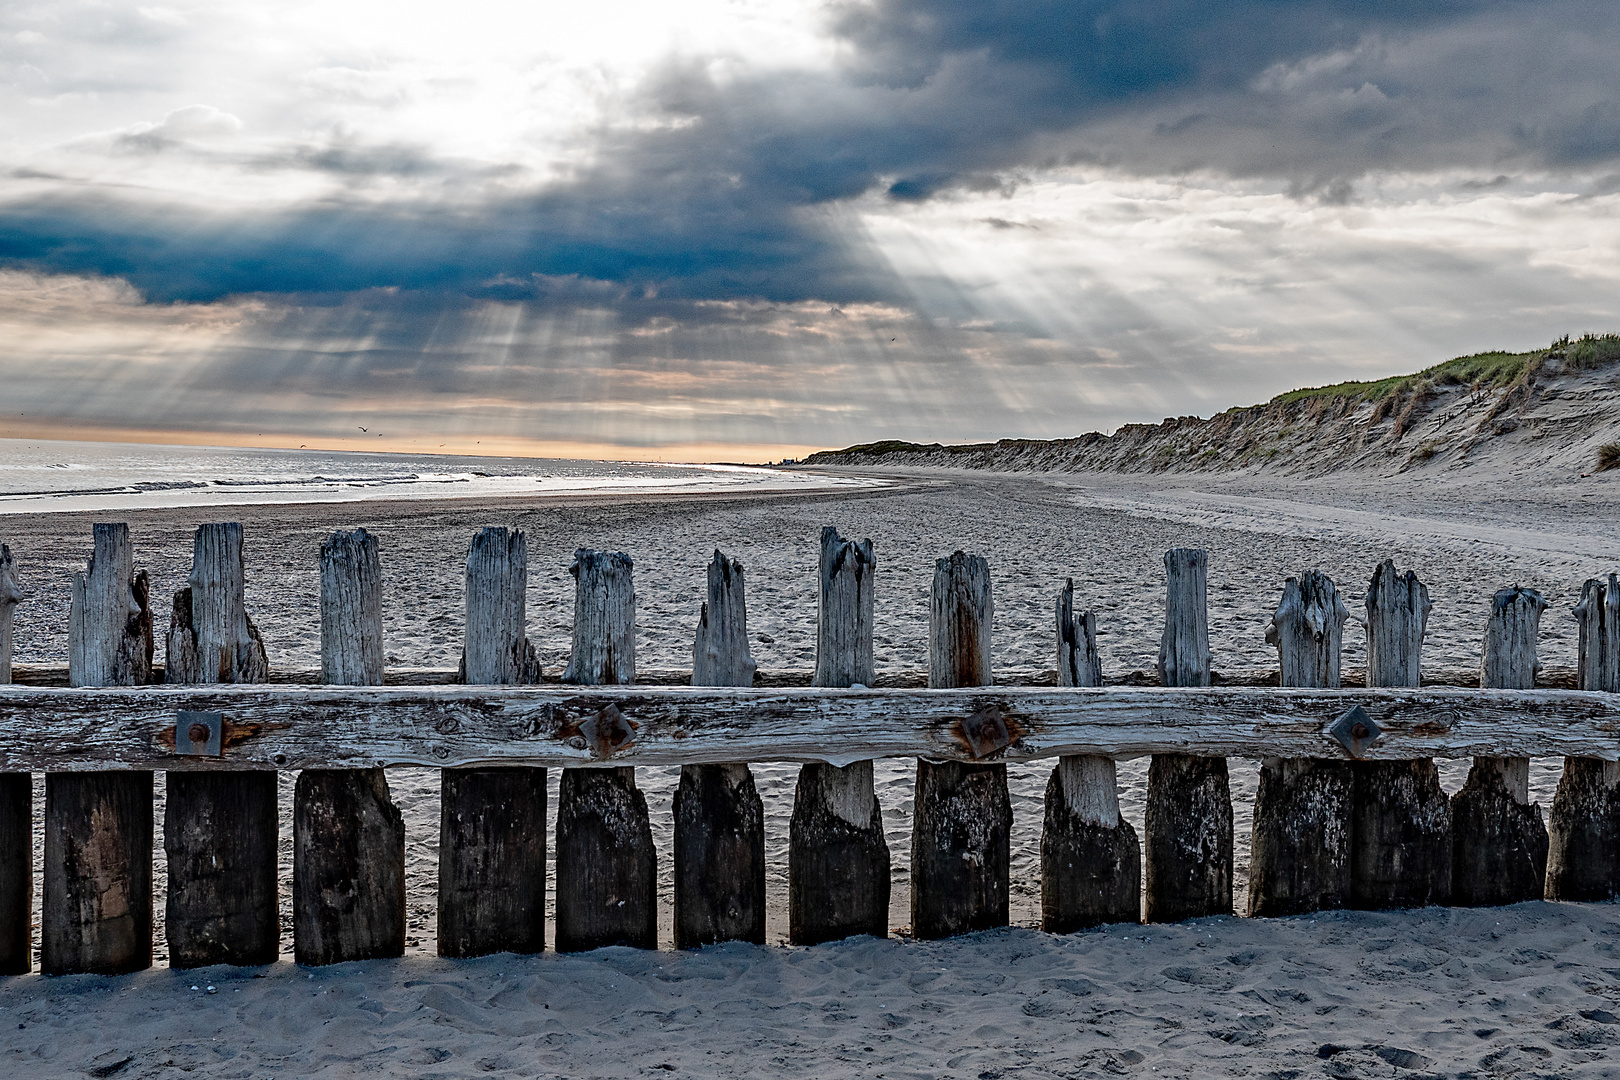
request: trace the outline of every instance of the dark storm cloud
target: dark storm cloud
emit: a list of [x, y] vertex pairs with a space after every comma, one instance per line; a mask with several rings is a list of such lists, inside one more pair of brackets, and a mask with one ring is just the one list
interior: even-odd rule
[[[837, 73], [787, 73], [717, 84], [701, 65], [671, 65], [646, 81], [629, 107], [649, 124], [598, 132], [592, 164], [523, 196], [512, 194], [513, 169], [440, 159], [421, 147], [346, 142], [293, 146], [240, 164], [252, 170], [305, 170], [349, 179], [353, 196], [288, 210], [207, 214], [114, 192], [61, 191], [0, 207], [0, 260], [34, 269], [124, 276], [154, 299], [208, 299], [235, 293], [319, 293], [388, 288], [546, 302], [545, 277], [603, 280], [632, 293], [702, 298], [893, 300], [904, 291], [823, 208], [874, 192], [904, 204], [955, 190], [1004, 190], [1044, 167], [1094, 164], [1142, 174], [1197, 171], [1275, 180], [1296, 196], [1346, 203], [1369, 171], [1441, 168], [1597, 168], [1620, 158], [1620, 81], [1611, 60], [1620, 41], [1613, 4], [1476, 0], [1248, 0], [1217, 4], [1186, 0], [1040, 0], [967, 4], [925, 0], [888, 0], [839, 8], [833, 26], [850, 51]], [[162, 125], [121, 137], [124, 152], [205, 154]], [[381, 178], [409, 182], [404, 194], [378, 195], [365, 185]]]

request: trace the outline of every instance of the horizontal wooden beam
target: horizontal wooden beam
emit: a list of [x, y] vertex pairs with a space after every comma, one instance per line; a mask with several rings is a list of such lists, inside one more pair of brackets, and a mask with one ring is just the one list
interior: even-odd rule
[[[376, 765], [463, 766], [517, 764], [544, 766], [667, 765], [732, 761], [850, 761], [894, 757], [1018, 761], [1077, 753], [1126, 758], [1164, 752], [1236, 757], [1347, 757], [1346, 751], [1323, 729], [1358, 704], [1384, 732], [1364, 754], [1369, 759], [1484, 756], [1620, 758], [1620, 695], [1559, 690], [1397, 689], [1323, 691], [1263, 688], [1160, 689], [1006, 688], [943, 690], [744, 689], [677, 687], [312, 687], [259, 685], [64, 689], [0, 686], [0, 771], [360, 768]], [[180, 711], [222, 714], [223, 747], [218, 758], [175, 753], [176, 722]]]

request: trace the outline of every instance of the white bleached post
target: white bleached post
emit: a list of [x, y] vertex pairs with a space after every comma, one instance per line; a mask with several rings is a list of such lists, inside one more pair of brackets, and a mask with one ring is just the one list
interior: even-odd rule
[[[656, 857], [645, 798], [636, 787], [634, 767], [564, 768], [559, 793], [556, 862], [556, 949], [561, 952], [583, 951], [611, 945], [657, 948]], [[582, 685], [631, 684], [635, 677], [635, 603], [632, 560], [625, 554], [578, 549], [570, 572], [576, 577], [576, 603], [572, 653], [562, 681]], [[600, 729], [617, 728], [625, 722], [616, 714], [597, 718]]]
[[[43, 910], [41, 914], [41, 968], [47, 974], [120, 974], [152, 966], [153, 773], [141, 772], [48, 773], [46, 778]], [[74, 574], [69, 619], [69, 681], [72, 686], [137, 686], [148, 682], [153, 645], [147, 574], [133, 570], [133, 550], [126, 523], [98, 523], [93, 526], [94, 548], [86, 571]]]
[[[1352, 804], [1351, 906], [1360, 909], [1408, 908], [1450, 902], [1452, 848], [1450, 806], [1431, 758], [1402, 761], [1355, 761], [1352, 766], [1355, 777]], [[1412, 570], [1401, 575], [1389, 559], [1376, 569], [1366, 594], [1367, 628], [1367, 685], [1418, 687], [1421, 683], [1421, 649], [1431, 605], [1426, 588]]]
[[[1460, 906], [1496, 906], [1543, 898], [1550, 839], [1539, 806], [1529, 803], [1529, 758], [1475, 757], [1465, 785], [1451, 800], [1453, 846], [1451, 903]], [[1533, 689], [1537, 664], [1538, 626], [1547, 601], [1536, 591], [1515, 587], [1501, 589], [1493, 596], [1492, 609], [1485, 628], [1481, 664], [1482, 688]]]
[[[728, 940], [765, 943], [765, 864], [763, 807], [747, 763], [684, 765], [674, 800], [674, 935], [676, 948], [693, 948]], [[743, 565], [716, 550], [707, 570], [707, 600], [702, 606], [695, 639], [692, 686], [752, 686], [756, 668], [748, 647]]]
[[[1226, 759], [1176, 754], [1155, 754], [1150, 765], [1144, 824], [1145, 919], [1149, 922], [1171, 922], [1232, 912], [1233, 824]], [[1201, 549], [1173, 549], [1165, 554], [1167, 590], [1166, 619], [1160, 647], [1159, 674], [1164, 686], [1210, 686], [1210, 654], [1207, 625], [1207, 554]]]
[[[841, 766], [814, 762], [801, 767], [790, 826], [789, 879], [790, 940], [797, 945], [810, 945], [861, 934], [886, 937], [891, 889], [891, 857], [883, 832], [881, 813], [874, 787], [873, 763], [868, 760]], [[873, 627], [876, 564], [870, 540], [845, 540], [832, 525], [822, 528], [818, 572], [818, 618], [817, 651], [813, 685], [823, 687], [871, 686], [874, 680]]]
[[[274, 962], [279, 954], [277, 848], [279, 823], [276, 773], [262, 771], [172, 771], [168, 774], [163, 844], [169, 865], [166, 925], [171, 967], [188, 968], [217, 964], [258, 965]], [[167, 645], [165, 681], [169, 683], [259, 683], [267, 680], [269, 665], [260, 636], [246, 612], [242, 526], [237, 523], [213, 523], [196, 528], [189, 585], [176, 594]]]
[[[1262, 761], [1252, 831], [1248, 907], [1250, 917], [1291, 915], [1344, 907], [1350, 899], [1350, 830], [1353, 775], [1349, 762], [1326, 759], [1266, 757]], [[1265, 638], [1278, 649], [1280, 684], [1284, 687], [1335, 689], [1340, 688], [1343, 626], [1350, 615], [1330, 578], [1315, 569], [1287, 581]]]
[[[0, 773], [0, 975], [23, 974], [31, 969], [30, 942], [32, 914], [32, 785], [29, 773]], [[13, 648], [13, 611], [26, 595], [16, 575], [10, 547], [0, 543], [0, 684], [10, 683]]]
[[[1550, 811], [1550, 846], [1547, 877], [1547, 899], [1597, 901], [1620, 897], [1620, 762], [1591, 758], [1566, 757], [1564, 771]], [[1578, 606], [1572, 610], [1579, 627], [1577, 669], [1578, 689], [1620, 693], [1620, 577], [1612, 573], [1607, 580], [1591, 579], [1584, 584]]]
[[[1066, 933], [1104, 923], [1139, 920], [1141, 904], [1141, 849], [1135, 829], [1119, 814], [1116, 768], [1112, 758], [1093, 755], [1061, 757], [1047, 785], [1042, 840], [1042, 927], [1049, 932]], [[1056, 601], [1058, 685], [1069, 687], [1101, 687], [1102, 673], [1096, 642], [1096, 615], [1090, 610], [1075, 614], [1073, 580], [1068, 578]]]

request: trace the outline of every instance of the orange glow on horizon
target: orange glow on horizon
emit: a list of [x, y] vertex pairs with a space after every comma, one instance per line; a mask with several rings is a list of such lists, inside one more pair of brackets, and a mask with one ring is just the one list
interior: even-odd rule
[[811, 445], [694, 443], [648, 447], [493, 436], [480, 439], [420, 437], [411, 439], [352, 437], [328, 437], [275, 433], [245, 435], [240, 433], [119, 428], [54, 421], [19, 423], [9, 421], [0, 425], [0, 438], [163, 445], [202, 446], [485, 457], [504, 457], [696, 464], [721, 463], [772, 464], [785, 459], [800, 459], [825, 447]]

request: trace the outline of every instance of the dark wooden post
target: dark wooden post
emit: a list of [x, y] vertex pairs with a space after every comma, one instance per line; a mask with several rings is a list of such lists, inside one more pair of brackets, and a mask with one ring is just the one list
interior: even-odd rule
[[[683, 765], [674, 803], [674, 937], [676, 948], [692, 948], [733, 939], [764, 945], [766, 930], [764, 826], [762, 804], [747, 763]], [[743, 565], [716, 550], [707, 572], [707, 600], [702, 607], [694, 644], [693, 686], [752, 686], [756, 666], [748, 647]]]
[[[917, 760], [912, 861], [912, 933], [919, 939], [937, 938], [1008, 925], [1011, 811], [1005, 765]], [[929, 687], [940, 688], [992, 685], [991, 628], [994, 608], [987, 560], [959, 552], [937, 561], [930, 606]]]
[[[1529, 758], [1476, 757], [1464, 786], [1451, 800], [1453, 846], [1451, 903], [1460, 906], [1497, 906], [1544, 897], [1549, 841], [1539, 805], [1529, 803]], [[1516, 587], [1499, 590], [1494, 596], [1482, 648], [1481, 687], [1532, 690], [1536, 670], [1539, 621], [1547, 602], [1535, 591]]]
[[[217, 964], [256, 965], [274, 963], [279, 954], [279, 921], [277, 907], [278, 778], [274, 771], [169, 771], [163, 840], [168, 863], [166, 927], [171, 967], [188, 968]], [[169, 683], [256, 683], [266, 681], [269, 666], [262, 641], [246, 611], [241, 524], [217, 523], [197, 527], [189, 586], [176, 595], [166, 651], [165, 681]]]
[[[1450, 903], [1452, 845], [1450, 807], [1432, 758], [1401, 761], [1353, 761], [1354, 784], [1351, 841], [1351, 907], [1376, 910]], [[1421, 648], [1431, 601], [1414, 571], [1399, 575], [1392, 560], [1386, 560], [1374, 573], [1366, 595], [1368, 645], [1367, 685], [1419, 687]]]
[[[152, 966], [152, 906], [153, 774], [149, 772], [48, 773], [46, 776], [41, 968], [47, 974], [120, 974]], [[94, 524], [94, 550], [86, 571], [73, 576], [69, 628], [69, 682], [75, 686], [138, 686], [149, 680], [153, 648], [148, 579], [145, 570], [135, 574], [127, 524]]]
[[[1135, 829], [1120, 816], [1115, 762], [1106, 756], [1074, 756], [1060, 757], [1046, 788], [1044, 826], [1041, 843], [1042, 875], [1042, 929], [1052, 933], [1068, 933], [1106, 922], [1139, 922], [1141, 910], [1141, 849]], [[1058, 685], [1091, 688], [1102, 685], [1101, 663], [1096, 644], [1096, 618], [1094, 612], [1073, 613], [1073, 581], [1069, 578], [1056, 603]]]
[[[294, 860], [293, 903], [295, 961], [306, 966], [401, 956], [405, 946], [404, 821], [391, 799], [383, 768], [363, 769], [305, 769], [299, 774], [294, 791]], [[331, 534], [321, 549], [321, 613], [323, 682], [341, 685], [381, 685], [383, 672], [380, 557], [376, 539], [361, 529]]]
[[[1145, 917], [1147, 922], [1171, 922], [1232, 912], [1233, 821], [1226, 759], [1157, 753], [1151, 760], [1145, 810]], [[1210, 653], [1207, 628], [1207, 555], [1202, 549], [1173, 549], [1165, 555], [1167, 582], [1166, 624], [1161, 641], [1159, 673], [1162, 686], [1210, 686]]]
[[[1347, 761], [1266, 757], [1262, 763], [1253, 821], [1248, 907], [1250, 917], [1282, 916], [1347, 906], [1350, 898], [1350, 840], [1353, 772]], [[1342, 631], [1349, 613], [1330, 578], [1313, 569], [1288, 580], [1265, 639], [1278, 649], [1281, 687], [1339, 689], [1341, 682]]]
[[[1550, 846], [1547, 875], [1547, 899], [1593, 901], [1620, 897], [1620, 761], [1567, 757], [1550, 815]], [[1611, 573], [1606, 584], [1600, 579], [1587, 580], [1574, 614], [1579, 626], [1578, 659], [1578, 689], [1620, 693], [1620, 578]]]
[[[545, 945], [546, 835], [546, 769], [525, 767], [442, 769], [441, 773], [441, 835], [439, 853], [438, 954], [465, 957], [501, 952], [538, 953]], [[522, 685], [538, 683], [542, 672], [534, 648], [526, 636], [526, 539], [521, 531], [485, 527], [474, 536], [465, 563], [465, 643], [461, 666], [461, 681], [478, 685]]]
[[[789, 879], [790, 940], [797, 945], [811, 945], [861, 934], [886, 937], [891, 893], [891, 861], [874, 786], [873, 763], [869, 759], [842, 766], [813, 762], [801, 768], [790, 826]], [[817, 656], [812, 685], [820, 687], [871, 686], [874, 680], [873, 641], [875, 561], [870, 540], [852, 541], [841, 538], [833, 526], [822, 528], [819, 567]]]
[[[0, 975], [22, 974], [31, 970], [30, 937], [32, 914], [32, 803], [31, 775], [27, 773], [4, 773], [0, 775]], [[13, 609], [26, 595], [16, 576], [10, 547], [0, 543], [0, 684], [10, 683], [13, 646]]]
[[[611, 945], [657, 948], [656, 857], [645, 798], [636, 787], [633, 767], [611, 768], [564, 768], [560, 785], [556, 861], [556, 949], [561, 952], [583, 951]], [[629, 555], [579, 549], [570, 571], [576, 577], [576, 605], [571, 658], [562, 681], [581, 685], [632, 684], [635, 678], [633, 565]]]

